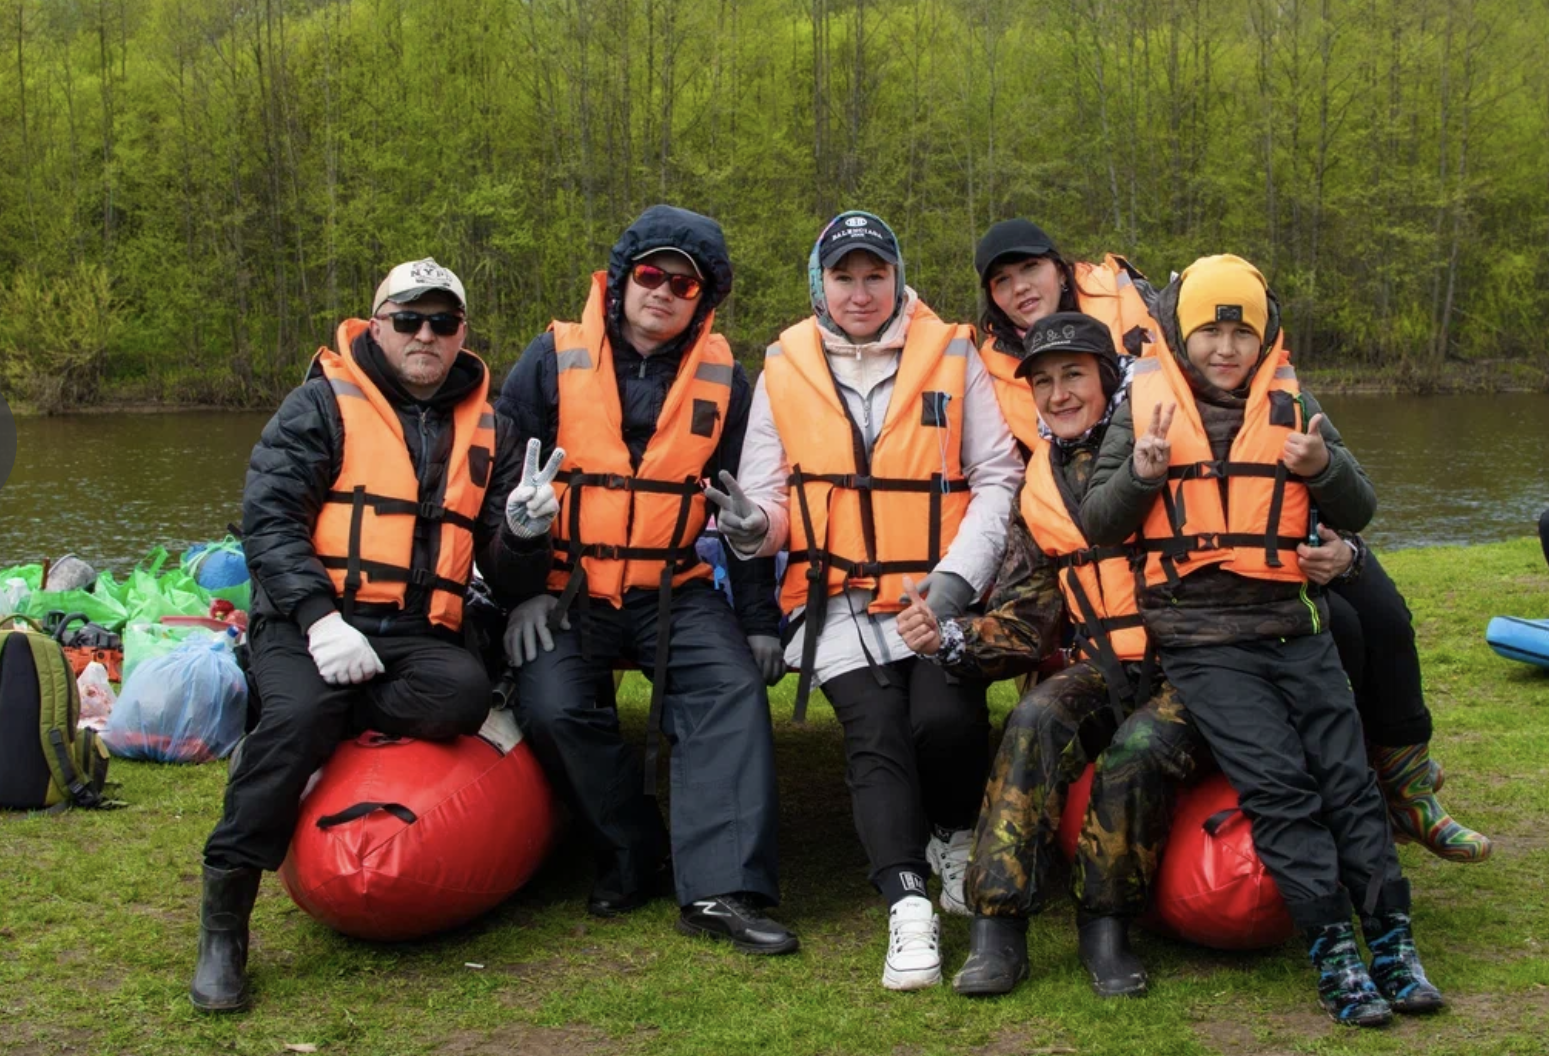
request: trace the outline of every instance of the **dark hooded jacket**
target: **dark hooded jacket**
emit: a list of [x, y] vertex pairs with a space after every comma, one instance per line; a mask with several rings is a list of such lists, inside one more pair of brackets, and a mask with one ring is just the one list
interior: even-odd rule
[[[289, 394], [265, 427], [252, 454], [243, 493], [244, 550], [254, 583], [254, 617], [291, 619], [304, 630], [336, 607], [335, 589], [313, 550], [312, 532], [329, 488], [341, 471], [344, 447], [343, 421], [335, 397], [317, 362], [313, 364], [304, 383]], [[547, 540], [521, 541], [505, 527], [505, 499], [519, 481], [526, 438], [509, 418], [497, 413], [495, 454], [482, 511], [474, 532], [476, 564], [497, 596], [508, 605], [541, 591], [551, 557]], [[472, 354], [459, 354], [440, 390], [428, 400], [415, 400], [395, 380], [379, 347], [367, 331], [352, 346], [356, 360], [396, 409], [422, 496], [443, 494], [455, 406], [482, 380], [486, 367]], [[352, 623], [365, 633], [379, 635], [450, 634], [428, 622], [428, 592], [410, 584], [402, 610], [392, 605], [358, 605]], [[423, 520], [416, 525], [412, 562], [415, 567], [435, 567], [440, 526]]]
[[[635, 468], [640, 464], [685, 352], [693, 345], [711, 312], [725, 299], [732, 287], [732, 268], [721, 228], [713, 219], [676, 207], [657, 205], [646, 210], [622, 235], [611, 251], [607, 273], [606, 328], [614, 362], [622, 416], [623, 437]], [[665, 247], [683, 251], [695, 260], [705, 285], [689, 328], [676, 340], [644, 357], [622, 337], [623, 287], [635, 259]], [[556, 443], [558, 424], [558, 376], [553, 333], [546, 330], [531, 342], [503, 384], [496, 411], [513, 418], [522, 436], [537, 436], [543, 444], [545, 460]], [[775, 599], [774, 559], [739, 560], [728, 550], [728, 572], [739, 619], [746, 635], [778, 635], [780, 615]], [[728, 409], [719, 445], [701, 475], [714, 481], [721, 470], [738, 471], [753, 391], [741, 363], [735, 365]]]
[[[1327, 600], [1318, 586], [1245, 578], [1213, 565], [1184, 577], [1175, 585], [1161, 584], [1144, 588], [1138, 603], [1153, 641], [1162, 648], [1223, 644], [1267, 637], [1289, 637], [1317, 633], [1328, 626]], [[1142, 480], [1133, 471], [1134, 428], [1131, 402], [1124, 401], [1112, 418], [1080, 509], [1084, 530], [1093, 545], [1121, 544], [1142, 525], [1164, 482]], [[1375, 493], [1361, 466], [1343, 443], [1339, 433], [1325, 417], [1320, 430], [1330, 454], [1329, 466], [1307, 483], [1321, 523], [1353, 533], [1365, 527], [1376, 509]], [[1215, 458], [1224, 459], [1242, 424], [1246, 390], [1227, 393], [1210, 386], [1188, 360], [1177, 322], [1178, 281], [1173, 281], [1159, 296], [1152, 310], [1167, 344], [1188, 378]], [[1261, 357], [1272, 347], [1281, 327], [1277, 298], [1270, 292], [1267, 332]], [[1309, 420], [1322, 409], [1304, 388], [1305, 416]]]

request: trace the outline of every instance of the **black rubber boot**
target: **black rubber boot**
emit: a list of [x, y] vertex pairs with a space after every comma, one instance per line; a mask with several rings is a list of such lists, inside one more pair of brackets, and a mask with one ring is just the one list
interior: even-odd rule
[[1093, 990], [1100, 997], [1141, 996], [1147, 992], [1147, 977], [1143, 964], [1129, 945], [1129, 920], [1123, 917], [1109, 916], [1088, 917], [1078, 914], [1078, 945], [1079, 959], [1090, 975]]
[[1306, 929], [1310, 962], [1319, 974], [1319, 997], [1324, 1010], [1337, 1024], [1376, 1028], [1388, 1024], [1392, 1018], [1391, 1006], [1378, 990], [1360, 957], [1352, 925], [1346, 921]]
[[248, 1005], [246, 966], [249, 938], [249, 921], [261, 878], [261, 871], [253, 868], [222, 870], [206, 865], [203, 870], [203, 890], [198, 957], [190, 990], [191, 1001], [197, 1009], [214, 1012], [242, 1010]]
[[1442, 1008], [1444, 1001], [1441, 992], [1427, 979], [1414, 942], [1409, 914], [1398, 911], [1388, 911], [1362, 917], [1362, 929], [1372, 956], [1370, 976], [1377, 989], [1396, 1012], [1407, 1014], [1426, 1013]]
[[990, 996], [1006, 994], [1030, 974], [1026, 944], [1027, 918], [975, 916], [970, 926], [970, 945], [968, 958], [953, 980], [954, 990], [966, 996]]

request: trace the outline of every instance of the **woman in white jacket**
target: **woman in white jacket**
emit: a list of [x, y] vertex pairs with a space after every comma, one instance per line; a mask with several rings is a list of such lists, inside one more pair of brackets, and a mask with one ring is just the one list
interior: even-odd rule
[[822, 687], [843, 727], [855, 823], [870, 862], [871, 878], [890, 905], [890, 938], [882, 985], [891, 989], [916, 989], [940, 982], [939, 923], [925, 895], [929, 869], [942, 875], [941, 907], [966, 916], [961, 882], [988, 767], [987, 685], [958, 680], [910, 651], [894, 627], [907, 593], [919, 596], [942, 618], [959, 614], [984, 594], [1000, 562], [1013, 494], [1023, 471], [969, 327], [944, 324], [904, 281], [904, 268], [895, 234], [876, 216], [852, 210], [826, 225], [808, 259], [813, 316], [788, 329], [769, 350], [757, 385], [738, 476], [722, 475], [725, 492], [710, 488], [722, 534], [744, 556], [769, 556], [789, 546], [791, 556], [780, 595], [788, 620], [786, 661], [800, 672], [798, 718], [812, 682]]

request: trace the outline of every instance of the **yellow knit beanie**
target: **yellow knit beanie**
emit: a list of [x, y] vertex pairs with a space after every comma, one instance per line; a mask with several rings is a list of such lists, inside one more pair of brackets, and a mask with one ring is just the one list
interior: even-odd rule
[[1252, 264], [1234, 255], [1224, 254], [1199, 258], [1181, 273], [1177, 309], [1177, 320], [1184, 340], [1197, 329], [1211, 322], [1237, 321], [1248, 325], [1263, 340], [1268, 321], [1267, 285], [1261, 273]]

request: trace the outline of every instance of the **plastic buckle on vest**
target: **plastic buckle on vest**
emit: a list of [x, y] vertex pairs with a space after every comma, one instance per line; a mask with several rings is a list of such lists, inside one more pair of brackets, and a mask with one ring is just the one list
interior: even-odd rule
[[606, 474], [602, 486], [609, 490], [627, 490], [630, 485], [630, 478], [621, 474]]
[[1096, 562], [1089, 550], [1078, 550], [1069, 555], [1066, 559], [1068, 566], [1074, 568], [1080, 568]]
[[1195, 536], [1195, 545], [1190, 549], [1203, 551], [1210, 550], [1217, 550], [1221, 548], [1218, 533], [1209, 533]]
[[440, 521], [445, 513], [445, 507], [429, 501], [422, 501], [419, 505], [417, 514], [420, 519], [430, 521]]
[[624, 547], [612, 544], [594, 544], [588, 547], [589, 556], [603, 560], [620, 560], [624, 558], [623, 551]]
[[433, 581], [435, 575], [433, 571], [425, 568], [415, 568], [410, 571], [408, 578], [409, 582], [413, 585], [422, 587]]

